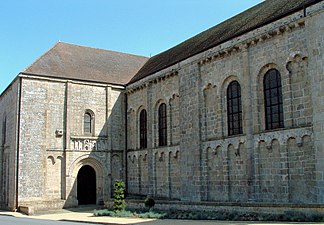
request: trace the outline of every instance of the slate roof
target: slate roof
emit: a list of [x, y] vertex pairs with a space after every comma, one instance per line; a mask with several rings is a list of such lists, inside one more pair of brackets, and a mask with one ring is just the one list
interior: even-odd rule
[[[323, 1], [321, 0], [267, 0], [229, 19], [193, 37], [174, 47], [151, 58], [149, 60], [130, 81], [130, 83], [135, 82], [152, 74], [175, 64], [197, 54], [223, 43], [233, 38], [241, 35], [252, 30], [279, 19], [295, 12], [303, 9], [304, 5], [306, 6]], [[217, 13], [216, 9], [215, 13]]]
[[81, 46], [62, 42], [58, 42], [49, 50], [21, 73], [24, 74], [29, 74], [57, 78], [73, 79], [87, 81], [91, 81], [126, 85], [129, 81], [135, 75], [148, 59], [145, 57], [100, 49]]

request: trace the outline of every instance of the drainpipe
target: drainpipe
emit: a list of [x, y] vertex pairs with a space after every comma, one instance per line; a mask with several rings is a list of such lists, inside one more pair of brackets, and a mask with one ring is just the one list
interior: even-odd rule
[[17, 125], [16, 148], [16, 184], [15, 203], [15, 207], [17, 211], [19, 206], [18, 197], [18, 193], [19, 189], [18, 185], [19, 179], [19, 163], [20, 145], [20, 129], [21, 111], [21, 103], [22, 83], [22, 79], [23, 78], [19, 77], [19, 83], [18, 100], [18, 104], [17, 121]]

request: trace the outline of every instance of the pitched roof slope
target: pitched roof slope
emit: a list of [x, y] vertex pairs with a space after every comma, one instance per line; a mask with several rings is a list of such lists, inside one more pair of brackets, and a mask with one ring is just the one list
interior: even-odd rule
[[130, 83], [135, 82], [154, 73], [173, 65], [181, 61], [218, 45], [238, 36], [276, 20], [299, 10], [304, 9], [302, 7], [322, 1], [320, 0], [267, 0], [229, 19], [193, 37], [174, 47], [151, 58], [131, 80]]
[[58, 42], [49, 50], [31, 65], [22, 72], [24, 74], [29, 74], [58, 78], [73, 79], [87, 81], [92, 81], [116, 84], [121, 84], [123, 85], [129, 82], [131, 78], [135, 75], [148, 59], [147, 57], [133, 55], [101, 49], [87, 47], [60, 42]]

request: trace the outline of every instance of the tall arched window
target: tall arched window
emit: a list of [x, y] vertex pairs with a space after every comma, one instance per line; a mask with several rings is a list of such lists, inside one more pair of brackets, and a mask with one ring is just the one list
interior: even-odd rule
[[167, 144], [167, 120], [166, 105], [167, 104], [163, 103], [159, 106], [158, 111], [158, 122], [159, 140], [159, 146], [166, 146]]
[[92, 113], [88, 111], [86, 111], [84, 115], [84, 133], [87, 134], [93, 134], [94, 132], [94, 117]]
[[7, 126], [6, 116], [4, 116], [3, 124], [1, 125], [3, 125], [2, 130], [2, 144], [3, 146], [6, 142], [6, 138]]
[[283, 111], [282, 90], [281, 77], [279, 71], [275, 69], [271, 69], [265, 74], [264, 79], [264, 93], [265, 109], [265, 113], [266, 129], [269, 130], [273, 129], [282, 128], [284, 127]]
[[140, 148], [143, 149], [147, 148], [147, 113], [145, 109], [142, 109], [140, 113], [140, 125], [139, 129], [140, 135]]
[[228, 134], [229, 136], [233, 135], [242, 134], [242, 114], [241, 95], [241, 91], [240, 84], [236, 81], [232, 81], [229, 85], [227, 89], [227, 107], [228, 127]]

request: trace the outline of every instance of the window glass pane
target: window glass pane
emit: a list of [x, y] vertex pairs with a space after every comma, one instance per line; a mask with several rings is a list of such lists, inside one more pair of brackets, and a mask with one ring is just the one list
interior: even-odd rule
[[279, 125], [279, 123], [277, 122], [273, 122], [272, 125], [272, 129], [280, 128]]
[[230, 88], [227, 94], [227, 97], [231, 99], [233, 96], [232, 95], [232, 91], [230, 91]]
[[235, 85], [234, 86], [232, 89], [232, 97], [237, 97], [238, 93], [236, 92], [238, 91]]
[[271, 89], [271, 97], [278, 97], [278, 90], [276, 89]]
[[90, 124], [85, 124], [84, 127], [84, 132], [85, 132], [89, 133], [90, 131]]
[[[237, 101], [235, 100], [237, 99], [231, 99], [231, 104], [232, 102], [233, 107], [238, 105]], [[237, 111], [236, 109], [235, 113]]]
[[270, 88], [276, 88], [277, 86], [277, 80], [273, 78], [272, 78], [270, 82]]
[[271, 100], [271, 105], [278, 105], [279, 101], [278, 103], [279, 100], [278, 97], [272, 97]]
[[278, 114], [279, 112], [279, 108], [277, 106], [273, 106], [275, 107], [272, 107], [272, 114]]
[[84, 116], [84, 119], [85, 123], [90, 123], [91, 119], [91, 117], [87, 112]]

